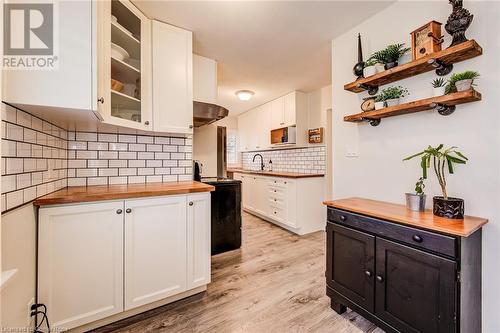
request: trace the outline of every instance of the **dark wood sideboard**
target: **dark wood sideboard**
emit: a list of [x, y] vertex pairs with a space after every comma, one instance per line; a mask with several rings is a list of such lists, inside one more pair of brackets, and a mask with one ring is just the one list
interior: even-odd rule
[[326, 230], [327, 234], [326, 291], [331, 300], [331, 308], [341, 315], [349, 307], [388, 332], [414, 333], [418, 332], [433, 333], [455, 332], [472, 333], [481, 333], [481, 250], [482, 226], [487, 223], [486, 219], [466, 216], [463, 220], [451, 220], [434, 216], [431, 211], [413, 212], [400, 205], [359, 198], [351, 198], [324, 202], [328, 207]]

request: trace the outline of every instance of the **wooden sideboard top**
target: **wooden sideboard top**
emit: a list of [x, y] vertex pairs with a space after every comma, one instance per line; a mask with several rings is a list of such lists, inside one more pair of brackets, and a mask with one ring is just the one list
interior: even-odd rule
[[98, 201], [157, 196], [194, 193], [201, 192], [207, 192], [216, 190], [214, 186], [194, 181], [182, 181], [178, 182], [148, 183], [121, 185], [109, 185], [69, 187], [59, 190], [39, 198], [34, 201], [34, 205], [39, 206], [61, 204], [76, 203]]
[[422, 228], [455, 236], [466, 237], [472, 234], [488, 222], [488, 220], [483, 218], [477, 217], [467, 216], [463, 219], [450, 219], [434, 216], [431, 210], [427, 210], [424, 212], [417, 212], [407, 209], [405, 205], [391, 203], [361, 198], [347, 198], [333, 201], [325, 201], [324, 204], [331, 207], [382, 219], [392, 221], [403, 224]]
[[307, 178], [320, 177], [324, 177], [324, 174], [310, 174], [290, 172], [274, 171], [258, 171], [248, 170], [236, 168], [227, 169], [228, 172], [259, 175], [266, 176], [280, 177], [287, 178]]

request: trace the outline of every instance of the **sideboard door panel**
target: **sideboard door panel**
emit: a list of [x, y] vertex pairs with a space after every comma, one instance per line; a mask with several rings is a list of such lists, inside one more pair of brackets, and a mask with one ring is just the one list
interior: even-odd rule
[[422, 332], [431, 333], [452, 332], [456, 331], [454, 316], [456, 305], [456, 263], [452, 261], [380, 238], [376, 239], [376, 298], [375, 313], [381, 319], [404, 332]]
[[334, 224], [328, 223], [326, 228], [328, 240], [327, 241], [327, 269], [326, 276], [328, 285], [368, 311], [373, 311], [374, 307], [374, 265], [375, 237], [371, 235]]

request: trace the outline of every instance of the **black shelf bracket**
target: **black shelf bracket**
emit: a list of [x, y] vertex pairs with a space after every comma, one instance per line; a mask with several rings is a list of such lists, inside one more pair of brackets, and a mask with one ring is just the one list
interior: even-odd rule
[[453, 69], [453, 64], [446, 64], [442, 61], [438, 59], [430, 59], [429, 58], [428, 63], [434, 67], [435, 67], [435, 71], [437, 75], [442, 76], [449, 74]]
[[375, 127], [379, 125], [381, 121], [381, 119], [365, 118], [363, 118], [363, 121], [369, 122], [370, 125]]
[[437, 103], [432, 103], [431, 102], [430, 107], [436, 109], [439, 114], [445, 116], [451, 115], [456, 109], [456, 106], [454, 105], [448, 105]]
[[368, 94], [372, 96], [376, 94], [378, 91], [378, 86], [373, 86], [363, 83], [362, 84], [358, 84], [358, 87], [368, 91]]

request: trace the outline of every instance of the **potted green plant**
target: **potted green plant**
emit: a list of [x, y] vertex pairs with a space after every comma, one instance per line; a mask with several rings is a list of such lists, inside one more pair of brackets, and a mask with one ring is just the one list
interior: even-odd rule
[[376, 74], [377, 72], [376, 66], [375, 66], [378, 62], [377, 60], [373, 59], [369, 59], [365, 62], [363, 70], [363, 75], [365, 78]]
[[459, 91], [465, 91], [471, 89], [475, 85], [474, 82], [480, 75], [477, 71], [465, 71], [460, 73], [456, 73], [451, 76], [446, 87], [446, 94], [447, 94]]
[[407, 89], [401, 86], [389, 86], [391, 87], [384, 88], [381, 93], [381, 95], [383, 95], [385, 102], [388, 107], [398, 105], [400, 101], [400, 98], [407, 96], [409, 94]]
[[441, 96], [445, 94], [446, 82], [444, 78], [437, 78], [432, 81], [433, 93], [435, 97]]
[[375, 97], [374, 102], [375, 110], [377, 110], [381, 109], [385, 107], [385, 98], [383, 93], [381, 93]]
[[413, 211], [425, 211], [426, 196], [423, 189], [425, 188], [424, 179], [423, 177], [420, 177], [418, 181], [416, 182], [415, 187], [415, 193], [405, 193], [406, 199], [406, 204], [407, 208]]
[[379, 62], [385, 64], [384, 68], [387, 70], [397, 66], [399, 58], [408, 52], [412, 48], [405, 48], [403, 43], [394, 44], [388, 45], [385, 49], [375, 52], [370, 58], [376, 59]]
[[404, 161], [419, 157], [421, 161], [422, 175], [422, 179], [427, 179], [427, 172], [432, 162], [433, 168], [441, 188], [442, 196], [437, 196], [433, 197], [433, 213], [438, 216], [453, 219], [463, 219], [464, 215], [464, 200], [460, 198], [448, 197], [446, 186], [447, 185], [445, 175], [446, 168], [449, 174], [454, 174], [454, 164], [466, 164], [468, 158], [456, 149], [457, 147], [453, 146], [445, 149], [442, 143], [436, 147], [428, 146], [428, 148], [420, 152], [405, 158]]

